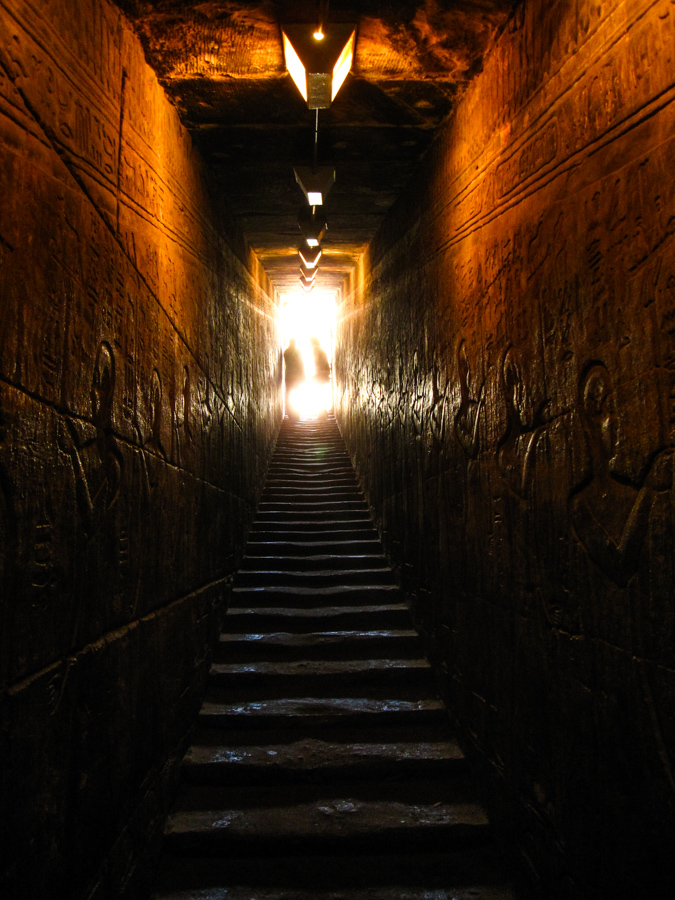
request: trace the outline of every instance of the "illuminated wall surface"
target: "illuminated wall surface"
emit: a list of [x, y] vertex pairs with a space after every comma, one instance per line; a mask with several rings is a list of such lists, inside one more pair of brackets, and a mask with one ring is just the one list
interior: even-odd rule
[[217, 616], [227, 594], [227, 578], [236, 566], [281, 414], [278, 317], [264, 280], [254, 278], [232, 250], [237, 236], [227, 236], [211, 213], [191, 141], [147, 66], [140, 46], [113, 6], [101, 0], [41, 3], [1, 0], [0, 15], [0, 561], [2, 580], [0, 643], [3, 766], [0, 772], [2, 868], [0, 895], [33, 898], [90, 896], [125, 895], [117, 877], [144, 850], [145, 834], [162, 821], [163, 766], [195, 715]]
[[521, 6], [407, 195], [399, 201], [339, 311], [336, 364], [338, 416], [384, 536], [438, 665], [450, 703], [514, 806], [509, 828], [555, 885], [545, 896], [670, 896], [675, 882], [673, 858], [675, 786], [675, 493], [672, 450], [675, 444], [675, 6], [672, 0], [619, 2], [530, 0]]

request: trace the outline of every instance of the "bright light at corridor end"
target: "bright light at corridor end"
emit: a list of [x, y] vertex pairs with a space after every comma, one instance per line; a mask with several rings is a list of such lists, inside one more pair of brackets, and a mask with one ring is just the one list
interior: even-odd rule
[[315, 418], [332, 408], [332, 382], [322, 385], [314, 380], [315, 370], [311, 338], [317, 338], [332, 365], [334, 329], [336, 312], [336, 293], [315, 290], [310, 296], [299, 291], [282, 295], [282, 337], [284, 348], [288, 346], [291, 338], [295, 338], [296, 343], [302, 355], [306, 379], [304, 383], [291, 393], [290, 400], [293, 410], [304, 418]]

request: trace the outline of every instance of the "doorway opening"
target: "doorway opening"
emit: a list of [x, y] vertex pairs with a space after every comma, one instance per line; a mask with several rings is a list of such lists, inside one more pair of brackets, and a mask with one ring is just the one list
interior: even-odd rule
[[[305, 372], [305, 380], [291, 391], [289, 396], [290, 409], [285, 409], [285, 414], [295, 414], [303, 418], [318, 418], [333, 409], [333, 368], [336, 298], [334, 293], [314, 291], [310, 294], [295, 293], [282, 296], [282, 337], [285, 348], [293, 338], [301, 353]], [[320, 358], [315, 349], [317, 344], [325, 353], [331, 369], [327, 380], [317, 368], [317, 362]]]

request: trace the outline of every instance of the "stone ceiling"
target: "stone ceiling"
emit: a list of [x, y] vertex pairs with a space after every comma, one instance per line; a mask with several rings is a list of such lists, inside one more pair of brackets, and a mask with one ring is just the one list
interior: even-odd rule
[[[315, 113], [309, 110], [284, 66], [280, 24], [316, 23], [320, 3], [302, 0], [118, 0], [144, 43], [146, 55], [206, 160], [214, 197], [230, 211], [279, 291], [299, 289], [297, 214], [305, 199], [293, 176], [293, 166], [311, 164]], [[325, 207], [328, 224], [316, 286], [336, 289], [378, 228], [384, 214], [399, 195], [468, 81], [481, 70], [484, 58], [514, 5], [513, 0], [342, 0], [332, 0], [325, 22], [357, 22], [355, 62], [332, 107], [319, 113], [319, 163], [335, 164], [337, 177]]]

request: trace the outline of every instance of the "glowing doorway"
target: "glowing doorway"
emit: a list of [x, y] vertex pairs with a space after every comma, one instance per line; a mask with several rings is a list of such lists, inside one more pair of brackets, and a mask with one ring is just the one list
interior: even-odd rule
[[[300, 292], [282, 296], [282, 332], [285, 348], [293, 338], [302, 355], [305, 373], [305, 381], [290, 393], [290, 409], [284, 410], [288, 415], [296, 414], [303, 418], [317, 418], [332, 409], [332, 378], [336, 300], [334, 293], [322, 293], [315, 290], [309, 295]], [[327, 382], [321, 380], [321, 373], [316, 371], [315, 356], [312, 339], [318, 340], [318, 344], [325, 352], [331, 367], [330, 376]]]

